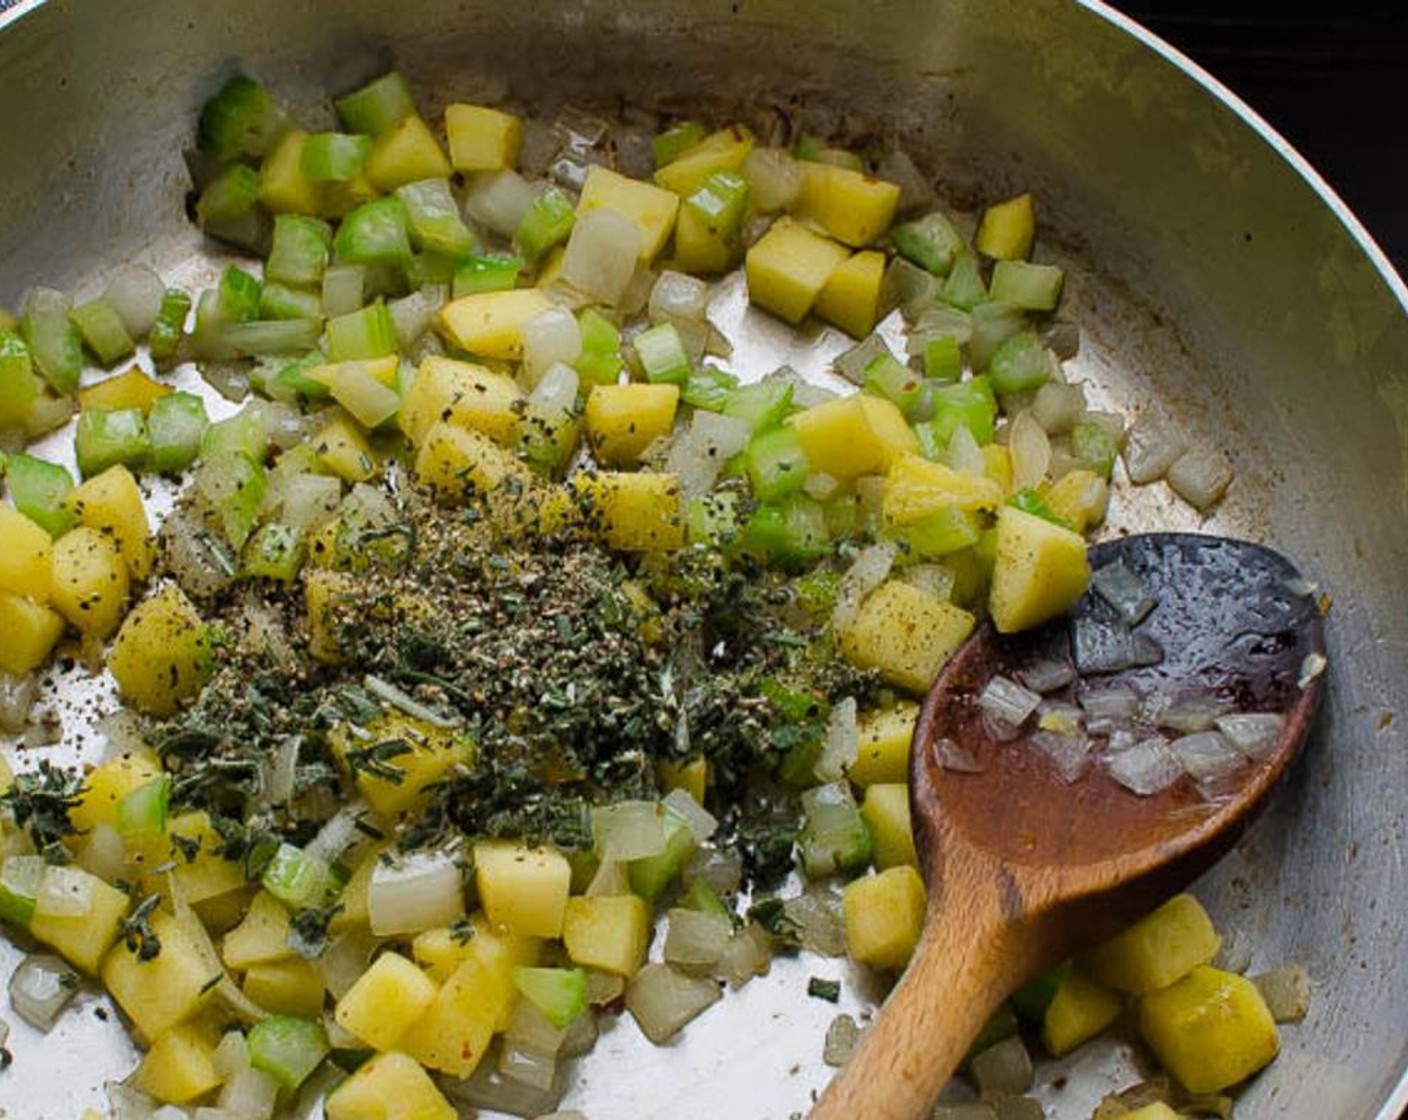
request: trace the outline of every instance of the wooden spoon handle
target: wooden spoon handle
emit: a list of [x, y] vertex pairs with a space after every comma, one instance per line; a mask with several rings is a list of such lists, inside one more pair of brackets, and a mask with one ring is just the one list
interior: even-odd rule
[[1029, 937], [988, 906], [971, 907], [951, 896], [947, 904], [931, 908], [926, 930], [909, 965], [846, 1066], [835, 1077], [809, 1115], [811, 1120], [919, 1120], [928, 1115], [936, 1098], [962, 1062], [972, 1042], [1003, 998], [1028, 977], [1033, 959]]

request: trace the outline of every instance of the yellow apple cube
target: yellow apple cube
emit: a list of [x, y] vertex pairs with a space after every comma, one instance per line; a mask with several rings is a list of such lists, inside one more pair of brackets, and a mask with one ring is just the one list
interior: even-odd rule
[[398, 1047], [426, 1067], [461, 1077], [468, 1076], [479, 1064], [495, 1031], [507, 1022], [517, 998], [510, 967], [488, 963], [475, 955], [462, 961], [442, 986], [428, 1009], [401, 1039]]
[[740, 125], [732, 125], [711, 134], [656, 171], [654, 177], [655, 183], [684, 199], [694, 194], [711, 175], [721, 171], [738, 172], [754, 147], [755, 139], [750, 130]]
[[916, 693], [926, 692], [942, 667], [967, 638], [976, 623], [973, 615], [921, 588], [895, 580], [887, 580], [864, 600], [854, 621], [839, 637], [841, 653], [855, 666], [877, 670], [886, 681]]
[[374, 1056], [334, 1089], [326, 1099], [324, 1107], [327, 1120], [458, 1120], [459, 1113], [445, 1098], [419, 1063], [403, 1053], [389, 1052]]
[[627, 383], [615, 385], [597, 385], [590, 391], [585, 408], [585, 422], [587, 438], [597, 461], [607, 467], [634, 467], [640, 456], [655, 440], [669, 435], [673, 429], [680, 395], [679, 386], [672, 384]]
[[128, 570], [112, 538], [86, 526], [77, 526], [54, 543], [52, 574], [52, 601], [55, 608], [79, 631], [104, 639], [117, 629], [126, 609], [130, 590]]
[[0, 633], [6, 637], [0, 643], [0, 671], [16, 675], [24, 675], [45, 664], [64, 630], [64, 621], [62, 616], [45, 606], [9, 592], [0, 591]]
[[222, 1081], [215, 1069], [213, 1058], [214, 1050], [206, 1031], [193, 1024], [181, 1024], [170, 1028], [157, 1036], [132, 1077], [131, 1084], [138, 1090], [165, 1104], [186, 1104], [215, 1088]]
[[685, 526], [678, 478], [674, 474], [654, 473], [599, 472], [574, 479], [574, 488], [581, 503], [587, 525], [597, 530], [607, 545], [616, 550], [629, 552], [672, 551], [685, 545]]
[[321, 185], [304, 175], [301, 168], [303, 151], [309, 135], [300, 129], [289, 129], [265, 156], [260, 170], [259, 201], [271, 213], [317, 214], [321, 211], [323, 200]]
[[[376, 812], [390, 816], [403, 812], [420, 801], [428, 787], [441, 780], [456, 764], [467, 764], [474, 758], [473, 744], [467, 737], [407, 716], [391, 715], [372, 720], [365, 728], [372, 742], [400, 741], [406, 745], [407, 751], [385, 761], [388, 772], [384, 775], [359, 768], [355, 773], [355, 785]], [[344, 761], [347, 750], [356, 748], [362, 740], [349, 741], [344, 728], [336, 728], [331, 737], [331, 745], [336, 755]]]
[[1176, 984], [1144, 996], [1139, 1005], [1139, 1029], [1160, 1062], [1190, 1093], [1216, 1093], [1237, 1084], [1266, 1066], [1279, 1052], [1279, 1037], [1276, 1024], [1256, 986], [1243, 976], [1200, 965]]
[[220, 952], [225, 965], [233, 971], [242, 971], [258, 965], [278, 962], [290, 959], [296, 954], [289, 943], [290, 915], [281, 902], [266, 891], [260, 890], [254, 897], [242, 921], [223, 936]]
[[97, 973], [104, 955], [116, 940], [123, 920], [128, 912], [129, 900], [126, 894], [89, 873], [73, 867], [48, 867], [45, 871], [46, 878], [58, 875], [88, 893], [88, 911], [80, 915], [47, 914], [42, 907], [37, 908], [28, 927], [33, 937], [56, 950], [68, 961], [90, 975]]
[[920, 707], [911, 701], [902, 701], [891, 707], [862, 713], [858, 720], [859, 743], [857, 757], [847, 773], [848, 778], [858, 786], [907, 781], [910, 749]]
[[869, 335], [878, 320], [886, 265], [885, 254], [874, 250], [866, 250], [855, 254], [835, 268], [825, 284], [816, 302], [816, 315], [858, 339]]
[[125, 701], [142, 711], [159, 717], [172, 716], [183, 702], [192, 698], [201, 690], [212, 664], [209, 629], [179, 587], [169, 585], [128, 613], [108, 653], [107, 664]]
[[145, 962], [124, 943], [118, 943], [107, 955], [102, 967], [102, 979], [108, 991], [132, 1021], [142, 1037], [153, 1041], [169, 1028], [190, 1018], [214, 994], [209, 982], [218, 974], [197, 944], [177, 919], [158, 909], [150, 918], [151, 928], [160, 941], [160, 953]]
[[0, 553], [0, 590], [43, 604], [49, 600], [51, 585], [52, 541], [47, 531], [9, 505], [0, 505], [0, 540], [5, 541]]
[[877, 783], [867, 788], [860, 812], [871, 835], [874, 865], [881, 870], [903, 865], [918, 867], [918, 859], [912, 832], [908, 783]]
[[356, 580], [342, 572], [314, 568], [305, 572], [305, 614], [309, 635], [308, 649], [312, 657], [327, 664], [339, 664], [344, 654], [339, 632], [343, 623], [343, 615], [357, 587]]
[[913, 866], [903, 865], [851, 881], [843, 890], [842, 903], [847, 951], [852, 959], [881, 969], [900, 969], [909, 961], [923, 928], [926, 900], [922, 878]]
[[512, 378], [477, 364], [431, 355], [422, 361], [402, 405], [400, 419], [401, 428], [418, 447], [435, 423], [443, 421], [453, 426], [476, 430], [505, 445], [509, 444], [515, 431], [524, 394]]
[[155, 401], [174, 392], [174, 387], [157, 381], [145, 373], [140, 367], [134, 366], [126, 372], [110, 377], [79, 390], [78, 397], [80, 410], [99, 408], [111, 410], [138, 408], [145, 413], [150, 410]]
[[492, 495], [514, 479], [524, 492], [533, 485], [534, 479], [530, 469], [511, 452], [479, 431], [458, 427], [446, 422], [437, 422], [428, 430], [415, 461], [416, 477], [447, 501], [463, 501], [471, 497]]
[[322, 974], [314, 962], [298, 957], [285, 960], [266, 962], [251, 965], [245, 975], [242, 988], [244, 995], [269, 1013], [316, 1019], [320, 1017], [323, 1010], [325, 989]]
[[1103, 521], [1108, 508], [1109, 486], [1105, 479], [1093, 472], [1082, 468], [1070, 470], [1055, 482], [1041, 485], [1039, 492], [1052, 512], [1068, 521], [1076, 532], [1082, 533]]
[[453, 169], [439, 142], [425, 121], [417, 115], [413, 114], [402, 119], [375, 138], [363, 167], [363, 174], [377, 190], [388, 193], [405, 184], [423, 180], [448, 178]]
[[593, 165], [587, 172], [577, 209], [579, 215], [600, 208], [609, 209], [622, 215], [636, 225], [641, 237], [639, 260], [646, 264], [652, 262], [664, 247], [674, 227], [680, 203], [679, 196], [672, 191], [633, 179], [598, 165]]
[[870, 427], [881, 447], [881, 467], [887, 471], [899, 456], [918, 454], [920, 448], [918, 438], [898, 407], [889, 400], [869, 394], [860, 394], [859, 398]]
[[901, 455], [892, 462], [886, 476], [882, 499], [882, 517], [887, 527], [901, 527], [913, 524], [952, 506], [968, 511], [990, 511], [1002, 505], [1003, 495], [999, 486], [987, 477], [953, 469], [942, 463], [926, 459], [918, 455]]
[[1063, 1056], [1110, 1026], [1120, 1014], [1122, 1003], [1117, 993], [1092, 979], [1078, 967], [1072, 967], [1063, 976], [1045, 1012], [1042, 1027], [1042, 1040], [1047, 1050], [1055, 1057]]
[[827, 163], [804, 161], [799, 165], [804, 170], [801, 189], [792, 209], [798, 217], [815, 223], [843, 244], [858, 248], [873, 242], [887, 231], [893, 219], [900, 195], [900, 186], [853, 169]]
[[794, 415], [790, 422], [796, 431], [809, 463], [817, 470], [845, 482], [863, 475], [881, 472], [886, 460], [886, 449], [871, 425], [862, 394], [852, 394], [815, 405]]
[[999, 260], [1013, 260], [1024, 259], [1030, 254], [1035, 234], [1035, 210], [1032, 196], [1028, 193], [990, 206], [985, 210], [974, 239], [974, 246], [988, 257]]
[[313, 437], [312, 444], [320, 464], [333, 474], [350, 483], [366, 482], [376, 474], [379, 466], [377, 457], [361, 430], [348, 416], [337, 416]]
[[570, 886], [571, 870], [567, 860], [556, 850], [548, 847], [530, 848], [523, 844], [501, 841], [483, 841], [474, 846], [474, 863], [479, 897], [489, 921], [529, 936], [555, 938], [561, 935]]
[[832, 274], [850, 255], [845, 247], [788, 218], [781, 218], [748, 250], [744, 261], [750, 301], [794, 325], [800, 323], [816, 303]]
[[514, 115], [483, 106], [458, 103], [446, 106], [445, 124], [451, 163], [457, 171], [483, 171], [507, 169], [516, 166], [522, 142], [523, 129], [521, 120]]
[[1000, 632], [1009, 633], [1034, 627], [1069, 610], [1085, 591], [1090, 575], [1085, 541], [1079, 534], [1009, 505], [998, 511], [995, 545], [995, 559], [989, 596], [989, 610], [994, 624]]
[[1168, 986], [1179, 980], [1197, 966], [1209, 963], [1220, 949], [1221, 940], [1205, 910], [1195, 898], [1187, 894], [1180, 894], [1169, 900], [1130, 927], [1098, 946], [1082, 962], [1091, 975], [1108, 986], [1135, 994], [1145, 994]]
[[85, 774], [84, 789], [79, 801], [69, 812], [69, 820], [80, 833], [88, 834], [99, 825], [115, 826], [117, 805], [125, 797], [138, 788], [161, 776], [163, 772], [160, 762], [155, 754], [144, 751], [131, 751], [104, 761]]
[[653, 911], [645, 900], [633, 894], [572, 897], [567, 905], [562, 936], [569, 956], [574, 963], [629, 978], [638, 970], [644, 962], [653, 931]]
[[472, 932], [467, 939], [448, 927], [440, 927], [418, 933], [412, 941], [412, 955], [433, 979], [442, 984], [466, 959], [477, 959], [494, 973], [502, 973], [511, 987], [511, 970], [518, 965], [531, 966], [538, 964], [543, 939], [521, 934], [505, 926], [492, 924], [482, 910], [470, 917]]
[[155, 561], [156, 549], [149, 521], [135, 477], [126, 466], [116, 465], [85, 481], [72, 492], [67, 500], [81, 524], [112, 536], [134, 580], [145, 582]]
[[338, 1025], [377, 1050], [391, 1050], [431, 1006], [438, 992], [436, 984], [410, 960], [392, 950], [381, 954], [337, 1003], [333, 1017]]
[[542, 312], [554, 306], [546, 294], [535, 288], [522, 288], [467, 295], [446, 305], [440, 312], [441, 326], [450, 340], [462, 350], [487, 358], [518, 360], [523, 356], [523, 326]]

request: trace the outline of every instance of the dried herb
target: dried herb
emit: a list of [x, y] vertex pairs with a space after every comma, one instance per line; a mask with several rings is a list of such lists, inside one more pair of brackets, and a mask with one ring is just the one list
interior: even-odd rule
[[294, 912], [290, 918], [288, 944], [300, 956], [310, 960], [319, 957], [327, 948], [329, 927], [333, 918], [345, 908], [341, 903], [335, 902], [323, 907], [306, 907]]
[[161, 895], [153, 893], [145, 897], [121, 923], [120, 934], [128, 951], [135, 953], [139, 961], [145, 962], [155, 959], [161, 951], [161, 940], [150, 924], [151, 917], [161, 903]]
[[80, 803], [84, 789], [81, 775], [75, 770], [53, 766], [48, 760], [41, 760], [35, 770], [17, 774], [12, 784], [0, 797], [0, 804], [10, 811], [17, 825], [27, 830], [37, 849], [44, 853], [57, 852], [63, 840], [77, 831], [68, 814]]
[[839, 1002], [841, 987], [840, 981], [834, 980], [828, 980], [816, 977], [809, 977], [807, 988], [808, 996], [826, 1001], [834, 1004]]

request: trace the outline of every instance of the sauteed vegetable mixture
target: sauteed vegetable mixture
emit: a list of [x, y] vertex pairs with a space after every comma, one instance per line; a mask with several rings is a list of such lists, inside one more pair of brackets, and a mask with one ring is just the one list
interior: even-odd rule
[[[116, 1116], [256, 1120], [324, 1106], [330, 1120], [449, 1119], [468, 1106], [532, 1116], [553, 1113], [604, 1017], [621, 1017], [662, 1043], [785, 951], [843, 955], [883, 973], [904, 968], [925, 909], [904, 784], [918, 698], [982, 616], [1013, 632], [1063, 613], [1091, 582], [1083, 535], [1101, 523], [1119, 458], [1131, 483], [1162, 480], [1200, 509], [1218, 502], [1232, 475], [1163, 424], [1095, 411], [1063, 371], [1079, 332], [1059, 315], [1063, 272], [1032, 260], [1038, 206], [1028, 194], [991, 203], [974, 223], [944, 210], [907, 156], [682, 119], [649, 137], [574, 109], [540, 122], [491, 105], [454, 104], [430, 121], [395, 72], [334, 101], [339, 131], [305, 131], [258, 80], [234, 77], [203, 108], [190, 164], [192, 218], [233, 256], [208, 289], [186, 292], [133, 265], [87, 302], [35, 287], [16, 317], [0, 313], [0, 428], [9, 440], [0, 533], [0, 720], [22, 745], [4, 768], [0, 914], [17, 940], [37, 946], [9, 983], [14, 1013], [47, 1028], [81, 985], [102, 984], [145, 1052], [128, 1082], [109, 1089]], [[1276, 1055], [1277, 1022], [1305, 1013], [1305, 974], [1290, 968], [1251, 981], [1193, 898], [1180, 895], [1120, 937], [1019, 992], [979, 1040], [948, 1117], [1033, 1116], [1031, 1048], [1061, 1056], [1127, 1016], [1168, 1075], [1104, 1102], [1100, 1117], [1228, 1113], [1228, 1092]], [[1078, 667], [1056, 660], [994, 685], [982, 702], [997, 727], [1040, 723], [1052, 764], [1070, 779], [1102, 766], [1136, 798], [1258, 752], [1277, 717], [1228, 717], [1210, 700], [1089, 693], [1078, 710], [1047, 702]], [[848, 334], [835, 392], [783, 369], [738, 368], [709, 308], [740, 266], [751, 303], [794, 329]], [[40, 680], [53, 664], [110, 673], [121, 704], [98, 721], [104, 757], [78, 772], [49, 764]], [[72, 420], [76, 475], [24, 447]], [[1127, 572], [1103, 570], [1094, 586], [1132, 619], [1141, 602]], [[824, 1039], [827, 1061], [840, 1065], [863, 1026], [843, 1015]], [[805, 995], [836, 1000], [836, 983], [816, 980]], [[1127, 640], [1115, 657], [1158, 656]]]

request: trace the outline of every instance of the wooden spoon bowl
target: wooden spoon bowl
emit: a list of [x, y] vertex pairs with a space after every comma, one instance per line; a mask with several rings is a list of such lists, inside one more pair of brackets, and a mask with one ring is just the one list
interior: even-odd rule
[[917, 726], [910, 757], [911, 808], [917, 849], [929, 896], [925, 928], [915, 955], [855, 1055], [812, 1110], [812, 1120], [913, 1120], [925, 1116], [992, 1012], [1019, 985], [1123, 927], [1195, 878], [1232, 845], [1297, 755], [1319, 703], [1324, 665], [1320, 607], [1289, 560], [1259, 545], [1209, 536], [1153, 534], [1115, 539], [1090, 550], [1094, 571], [1122, 561], [1157, 605], [1131, 630], [1149, 656], [1096, 675], [1086, 672], [1047, 699], [1073, 700], [1079, 687], [1128, 687], [1145, 699], [1217, 698], [1239, 712], [1284, 714], [1276, 744], [1207, 784], [1186, 775], [1148, 797], [1131, 793], [1094, 759], [1074, 779], [1060, 775], [1029, 720], [1014, 738], [1001, 733], [976, 700], [995, 675], [1016, 679], [1038, 659], [1064, 655], [1090, 668], [1091, 637], [1120, 632], [1119, 611], [1094, 591], [1087, 591], [1071, 613], [1039, 630], [1004, 636], [985, 626], [949, 662], [929, 693]]

